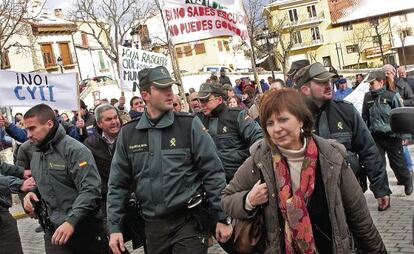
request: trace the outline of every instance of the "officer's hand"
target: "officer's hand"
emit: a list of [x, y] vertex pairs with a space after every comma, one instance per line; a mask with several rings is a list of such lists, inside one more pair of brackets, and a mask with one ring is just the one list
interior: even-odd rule
[[268, 202], [268, 189], [266, 183], [261, 184], [261, 183], [260, 179], [253, 187], [247, 196], [251, 205], [254, 206], [260, 205], [265, 203]]
[[32, 192], [28, 192], [30, 193], [27, 193], [23, 200], [24, 202], [24, 207], [25, 211], [32, 215], [34, 214], [34, 208], [32, 202], [32, 201], [39, 202], [39, 200], [36, 194]]
[[124, 242], [122, 233], [112, 233], [110, 236], [109, 246], [114, 254], [120, 254], [124, 252], [125, 250]]
[[31, 177], [32, 175], [31, 170], [29, 169], [25, 169], [23, 173], [23, 179], [27, 179]]
[[36, 184], [33, 178], [32, 177], [27, 179], [26, 179], [21, 186], [20, 189], [22, 192], [26, 192], [30, 190], [34, 187], [36, 186]]
[[83, 119], [79, 119], [81, 120], [77, 120], [76, 125], [77, 128], [82, 129], [85, 125], [85, 123]]
[[378, 206], [378, 210], [380, 211], [384, 211], [388, 209], [390, 206], [390, 199], [389, 195], [387, 195], [383, 197], [377, 199]]
[[216, 237], [217, 241], [224, 243], [228, 241], [231, 237], [233, 230], [233, 229], [232, 225], [229, 225], [221, 223], [217, 223], [216, 228]]
[[52, 244], [57, 245], [62, 245], [66, 244], [69, 239], [73, 233], [74, 232], [74, 228], [69, 222], [65, 222], [58, 227], [53, 235], [51, 240]]

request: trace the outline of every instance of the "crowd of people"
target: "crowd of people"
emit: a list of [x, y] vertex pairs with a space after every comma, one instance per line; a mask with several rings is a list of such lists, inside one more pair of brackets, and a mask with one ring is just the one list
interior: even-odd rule
[[[128, 253], [124, 243], [132, 239], [134, 248], [144, 246], [145, 253], [206, 253], [213, 237], [227, 253], [245, 253], [238, 244], [241, 236], [236, 231], [242, 221], [260, 219], [262, 223], [260, 243], [249, 248], [250, 253], [388, 253], [372, 219], [363, 193], [369, 188], [377, 199], [378, 212], [391, 208], [391, 192], [388, 182], [385, 153], [398, 181], [407, 196], [413, 193], [412, 164], [408, 148], [412, 137], [392, 132], [389, 121], [391, 109], [414, 105], [414, 80], [406, 77], [405, 68], [387, 65], [366, 75], [358, 74], [352, 89], [346, 78], [328, 70], [321, 64], [301, 60], [293, 63], [286, 80], [269, 78], [256, 84], [248, 78], [236, 79], [234, 86], [223, 69], [218, 77], [214, 74], [196, 91], [191, 88], [185, 99], [173, 94], [172, 85], [182, 85], [173, 79], [165, 67], [147, 68], [139, 72], [140, 96], [135, 96], [130, 100], [128, 112], [125, 98], [102, 100], [91, 111], [82, 100], [79, 112], [75, 112], [72, 119], [44, 104], [34, 106], [24, 114], [17, 113], [11, 122], [5, 117], [0, 118], [1, 150], [13, 139], [17, 142], [14, 165], [0, 162], [0, 250], [10, 253], [23, 253], [16, 222], [10, 213], [11, 193], [20, 193], [26, 213], [38, 219], [43, 232], [46, 253]], [[364, 96], [362, 115], [345, 98], [363, 82], [369, 83], [369, 91]]]

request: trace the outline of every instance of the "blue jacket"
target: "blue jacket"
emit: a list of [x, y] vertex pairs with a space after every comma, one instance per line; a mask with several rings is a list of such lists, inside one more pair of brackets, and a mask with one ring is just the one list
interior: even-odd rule
[[[21, 143], [23, 143], [28, 140], [27, 135], [27, 130], [22, 128], [20, 128], [13, 123], [10, 123], [8, 127], [6, 127], [6, 131], [12, 138]], [[76, 127], [68, 123], [64, 122], [60, 124], [65, 128], [66, 134], [79, 141], [80, 141], [80, 136], [78, 132], [77, 131]]]

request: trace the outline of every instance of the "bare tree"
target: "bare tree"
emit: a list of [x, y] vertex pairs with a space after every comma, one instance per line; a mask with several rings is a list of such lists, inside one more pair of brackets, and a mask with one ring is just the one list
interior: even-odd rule
[[270, 28], [271, 31], [277, 35], [278, 39], [275, 44], [276, 49], [276, 58], [280, 65], [285, 78], [288, 70], [288, 64], [290, 51], [295, 44], [295, 36], [297, 36], [295, 26], [291, 25], [288, 18], [287, 13], [275, 20]]
[[358, 56], [357, 65], [359, 70], [360, 68], [360, 62], [362, 54], [364, 51], [368, 43], [371, 39], [372, 34], [371, 31], [371, 27], [368, 23], [364, 24], [364, 25], [353, 28], [352, 32], [349, 36], [349, 40], [352, 44], [356, 46], [356, 48]]
[[92, 0], [76, 0], [71, 15], [74, 22], [79, 22], [88, 26], [89, 31], [83, 31], [92, 36], [100, 45], [105, 53], [117, 66], [118, 76], [120, 75], [119, 66], [119, 45], [122, 45], [127, 37], [133, 26], [138, 23], [145, 24], [145, 21], [153, 15], [154, 11], [154, 6], [148, 1], [124, 0], [102, 0], [98, 1]]
[[244, 9], [248, 19], [247, 26], [250, 43], [251, 57], [251, 62], [255, 81], [258, 86], [259, 92], [262, 93], [262, 90], [259, 81], [259, 79], [256, 67], [257, 54], [256, 52], [260, 47], [256, 40], [257, 36], [262, 32], [262, 28], [266, 25], [266, 21], [262, 14], [264, 6], [269, 3], [269, 1], [263, 0], [244, 0]]
[[17, 49], [28, 49], [32, 47], [30, 43], [26, 45], [21, 43], [18, 39], [19, 36], [30, 36], [32, 32], [29, 22], [31, 21], [33, 17], [37, 16], [39, 13], [34, 14], [29, 12], [30, 2], [29, 0], [1, 0], [0, 5], [0, 65], [3, 70], [4, 66], [4, 60], [6, 60], [4, 57], [9, 50], [13, 47]]

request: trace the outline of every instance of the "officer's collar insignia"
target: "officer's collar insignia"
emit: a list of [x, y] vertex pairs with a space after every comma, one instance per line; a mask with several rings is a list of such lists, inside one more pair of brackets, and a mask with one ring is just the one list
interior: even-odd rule
[[343, 130], [343, 123], [342, 122], [339, 122], [338, 121], [337, 126], [339, 130]]
[[225, 125], [223, 128], [223, 133], [227, 133], [227, 127]]
[[175, 138], [171, 138], [170, 143], [170, 147], [175, 147], [176, 145], [176, 139]]
[[83, 168], [81, 167], [85, 167], [89, 164], [85, 161], [79, 163], [79, 167]]

